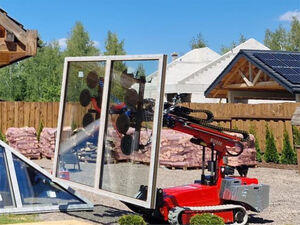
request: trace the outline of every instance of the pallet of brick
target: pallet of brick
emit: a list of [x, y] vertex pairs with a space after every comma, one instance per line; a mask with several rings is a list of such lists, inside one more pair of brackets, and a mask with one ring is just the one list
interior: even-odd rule
[[[235, 156], [228, 156], [228, 165], [233, 167], [246, 165], [252, 167], [257, 165], [256, 156], [255, 139], [253, 135], [251, 133], [249, 136], [249, 141], [245, 142], [242, 143], [244, 148], [242, 153], [238, 156], [234, 157]], [[236, 148], [228, 148], [229, 151], [233, 153], [238, 153], [240, 149]], [[228, 134], [242, 138], [242, 134], [230, 133]]]
[[40, 147], [42, 156], [47, 158], [52, 159], [54, 156], [55, 149], [56, 135], [57, 129], [55, 128], [43, 128], [43, 129], [40, 135]]
[[24, 127], [22, 128], [8, 128], [6, 132], [6, 138], [10, 146], [18, 151], [25, 156], [31, 159], [39, 159], [41, 156], [40, 150], [35, 128], [31, 127]]
[[[161, 145], [159, 157], [159, 161], [161, 166], [173, 168], [198, 168], [202, 166], [202, 147], [194, 144], [190, 142], [191, 136], [183, 133], [168, 129], [163, 129], [161, 133]], [[146, 164], [150, 164], [151, 149], [151, 145], [147, 146], [142, 150], [133, 152], [131, 155], [124, 155], [121, 150], [120, 145], [119, 137], [111, 131], [110, 135], [115, 141], [115, 145], [114, 152], [113, 156], [117, 162], [129, 160], [134, 162], [138, 162]], [[149, 137], [149, 133], [145, 130], [142, 130], [140, 140], [141, 143], [147, 143]], [[205, 159], [209, 160], [211, 153], [207, 149]]]

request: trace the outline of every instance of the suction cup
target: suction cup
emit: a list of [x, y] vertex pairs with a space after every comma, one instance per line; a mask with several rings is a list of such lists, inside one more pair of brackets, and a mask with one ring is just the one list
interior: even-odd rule
[[86, 127], [87, 126], [94, 121], [94, 118], [92, 114], [90, 113], [88, 113], [84, 115], [82, 122], [83, 127]]
[[122, 153], [126, 155], [130, 155], [132, 153], [132, 149], [131, 144], [132, 146], [133, 139], [131, 135], [125, 135], [121, 140], [121, 149]]
[[80, 104], [84, 107], [88, 106], [91, 100], [91, 96], [89, 90], [85, 89], [80, 93]]
[[129, 106], [136, 107], [138, 100], [138, 94], [136, 90], [134, 89], [128, 89], [126, 92], [124, 99], [125, 104]]
[[90, 71], [92, 72], [89, 72], [86, 79], [87, 85], [88, 87], [92, 89], [96, 87], [98, 83], [98, 79], [99, 81], [97, 73], [94, 71]]
[[128, 130], [130, 126], [130, 120], [128, 116], [124, 113], [123, 113], [119, 115], [116, 121], [116, 125], [118, 132], [119, 132], [125, 135]]

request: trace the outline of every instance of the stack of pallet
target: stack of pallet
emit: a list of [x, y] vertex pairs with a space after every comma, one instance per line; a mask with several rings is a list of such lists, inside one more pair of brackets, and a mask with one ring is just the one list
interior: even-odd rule
[[22, 128], [8, 128], [6, 132], [6, 138], [10, 146], [17, 150], [25, 156], [31, 159], [38, 159], [41, 157], [39, 145], [36, 134], [36, 132], [35, 128], [31, 127], [24, 127]]
[[43, 129], [40, 135], [40, 147], [42, 156], [48, 158], [52, 159], [54, 157], [55, 147], [56, 132], [56, 128], [43, 128]]

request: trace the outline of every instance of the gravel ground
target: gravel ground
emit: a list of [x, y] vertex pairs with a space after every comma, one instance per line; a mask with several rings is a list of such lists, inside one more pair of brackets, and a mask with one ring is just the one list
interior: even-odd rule
[[[259, 179], [259, 182], [270, 185], [270, 206], [260, 214], [250, 212], [249, 224], [292, 225], [300, 224], [300, 173], [296, 170], [268, 168], [254, 168], [249, 170], [248, 177], [255, 177]], [[52, 220], [75, 219], [83, 220], [91, 223], [92, 224], [103, 224], [108, 225], [115, 224], [121, 215], [130, 213], [130, 210], [124, 205], [118, 201], [105, 197], [82, 191], [79, 191], [81, 195], [92, 201], [95, 205], [94, 211], [88, 212], [49, 213], [43, 214], [40, 215], [41, 220]], [[159, 168], [158, 183], [158, 187], [167, 187], [191, 183], [196, 179], [200, 179], [200, 170], [172, 170], [165, 168]], [[52, 161], [43, 159], [34, 161], [49, 171], [52, 169]]]

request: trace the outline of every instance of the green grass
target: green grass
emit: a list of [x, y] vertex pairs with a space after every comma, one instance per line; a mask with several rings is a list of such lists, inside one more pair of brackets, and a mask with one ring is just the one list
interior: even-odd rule
[[8, 224], [19, 223], [23, 223], [36, 222], [37, 220], [37, 215], [20, 215], [6, 214], [2, 214], [4, 215], [0, 215], [0, 224]]

